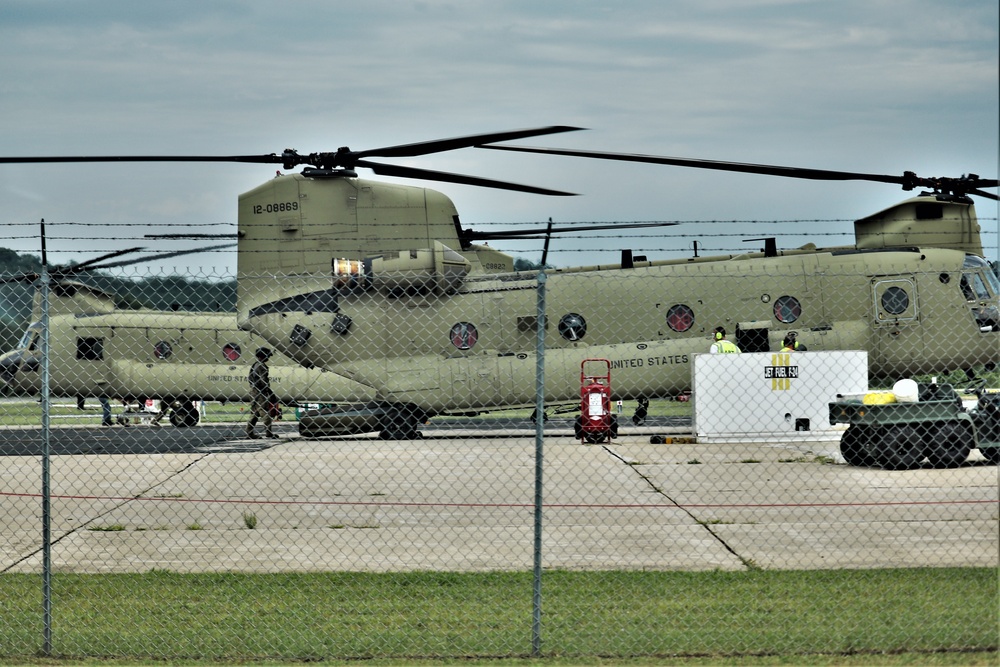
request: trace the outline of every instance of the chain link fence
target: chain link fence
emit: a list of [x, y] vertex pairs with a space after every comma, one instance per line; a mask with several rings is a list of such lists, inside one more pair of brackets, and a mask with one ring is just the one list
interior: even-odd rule
[[[381, 656], [663, 655], [689, 653], [858, 650], [891, 644], [929, 650], [997, 648], [995, 570], [998, 565], [998, 475], [1000, 384], [1000, 284], [989, 266], [972, 256], [959, 264], [934, 256], [871, 273], [854, 254], [822, 268], [805, 256], [795, 264], [691, 263], [661, 273], [638, 261], [635, 270], [529, 272], [427, 280], [410, 272], [344, 279], [303, 297], [298, 285], [330, 283], [330, 276], [260, 276], [239, 286], [223, 276], [54, 279], [43, 304], [32, 281], [7, 287], [0, 428], [0, 571], [1, 655], [303, 658]], [[921, 613], [872, 598], [880, 624], [840, 613], [868, 595], [865, 584], [903, 568], [920, 597], [943, 576], [959, 599], [934, 604], [941, 632], [927, 639]], [[802, 575], [791, 610], [775, 607], [778, 581], [748, 576]], [[260, 348], [266, 348], [271, 395], [253, 396], [251, 371]], [[822, 577], [843, 570], [866, 573], [857, 589], [830, 591]], [[733, 613], [759, 612], [751, 627], [732, 627]], [[743, 350], [740, 355], [710, 353], [723, 337]], [[247, 285], [266, 282], [257, 299]], [[721, 590], [746, 607], [735, 611]], [[986, 607], [964, 604], [985, 595]]]

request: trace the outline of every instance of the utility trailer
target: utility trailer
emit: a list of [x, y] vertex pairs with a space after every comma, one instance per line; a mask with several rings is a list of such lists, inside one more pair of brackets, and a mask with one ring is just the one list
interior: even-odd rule
[[849, 425], [841, 439], [840, 449], [847, 463], [856, 466], [877, 466], [893, 470], [913, 468], [926, 460], [936, 467], [955, 467], [965, 462], [973, 448], [977, 448], [991, 464], [1000, 464], [1000, 393], [987, 391], [982, 382], [968, 390], [977, 396], [976, 406], [967, 410], [960, 397], [951, 384], [919, 383], [916, 402], [889, 402], [867, 401], [862, 397], [841, 397], [829, 405], [831, 425], [840, 423]]

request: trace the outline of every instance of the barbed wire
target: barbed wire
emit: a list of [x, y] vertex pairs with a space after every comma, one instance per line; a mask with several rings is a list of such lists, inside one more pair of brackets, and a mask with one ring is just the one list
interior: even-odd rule
[[[848, 218], [799, 218], [777, 219], [728, 219], [619, 220], [611, 221], [583, 220], [553, 222], [554, 233], [549, 249], [550, 256], [566, 258], [577, 255], [601, 253], [612, 255], [626, 248], [642, 253], [657, 253], [652, 259], [672, 259], [691, 256], [736, 255], [759, 252], [750, 236], [777, 237], [785, 250], [814, 246], [818, 248], [850, 246], [854, 244], [854, 230], [845, 226], [856, 221]], [[231, 247], [207, 247], [192, 254], [192, 259], [174, 266], [174, 270], [190, 270], [200, 264], [235, 258], [237, 252], [250, 255], [272, 251], [247, 248], [238, 249], [236, 243], [239, 225], [233, 222], [153, 224], [46, 221], [47, 254], [50, 264], [70, 264], [83, 253], [97, 255], [121, 251], [121, 242], [147, 245], [135, 254], [136, 258], [184, 243], [233, 240]], [[9, 223], [0, 239], [0, 249], [40, 240], [39, 221]], [[494, 243], [497, 249], [516, 257], [540, 252], [544, 234], [539, 232], [534, 239], [491, 239], [477, 243]], [[410, 223], [382, 223], [386, 236], [400, 243], [426, 240], [425, 221]], [[992, 261], [999, 255], [997, 217], [977, 216], [986, 257]], [[548, 228], [549, 220], [485, 221], [474, 223], [476, 230], [502, 229], [514, 231], [530, 228], [535, 230]], [[592, 225], [623, 225], [622, 231], [573, 231], [573, 227], [583, 227]], [[722, 226], [763, 226], [760, 230], [722, 230]], [[268, 229], [280, 227], [276, 222], [253, 226], [266, 235]], [[222, 232], [207, 234], [177, 230], [207, 228]], [[908, 236], [919, 246], [921, 231], [911, 231]], [[97, 236], [96, 229], [115, 231], [112, 236]], [[845, 228], [818, 230], [817, 225], [839, 225]], [[19, 250], [25, 257], [37, 253], [33, 250]], [[629, 225], [646, 225], [646, 229], [627, 229]], [[156, 234], [160, 229], [169, 229], [171, 234]], [[133, 234], [121, 234], [122, 229], [133, 230]], [[421, 232], [406, 234], [407, 227]], [[197, 254], [213, 258], [198, 260]], [[802, 229], [787, 228], [802, 224]]]
[[[625, 220], [553, 220], [552, 224], [557, 228], [567, 226], [601, 224], [657, 224], [672, 225], [695, 224], [768, 224], [821, 223], [854, 223], [857, 218], [790, 218], [774, 219], [752, 218], [735, 218], [731, 219], [647, 219]], [[204, 227], [208, 228], [227, 227], [238, 228], [238, 222], [174, 222], [168, 223], [126, 222], [116, 223], [108, 222], [50, 221], [44, 223], [49, 226], [73, 226], [91, 228], [97, 227], [150, 228]], [[549, 219], [517, 221], [479, 220], [472, 223], [462, 223], [480, 226], [544, 226], [548, 224]], [[37, 228], [40, 222], [36, 220], [28, 222], [15, 221], [6, 223], [6, 227], [26, 227]], [[998, 218], [978, 214], [977, 219], [981, 222], [996, 222]], [[255, 228], [280, 227], [278, 223], [271, 224], [254, 224]], [[412, 226], [425, 226], [425, 221], [415, 221]], [[399, 223], [380, 223], [389, 226], [403, 226]]]

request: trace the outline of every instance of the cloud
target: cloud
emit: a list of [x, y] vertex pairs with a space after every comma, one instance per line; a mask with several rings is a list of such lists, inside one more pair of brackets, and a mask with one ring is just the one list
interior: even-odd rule
[[[15, 0], [6, 4], [0, 39], [5, 75], [0, 83], [0, 135], [5, 155], [150, 154], [222, 155], [376, 147], [481, 132], [560, 123], [593, 129], [528, 143], [874, 172], [955, 175], [968, 171], [994, 175], [998, 150], [998, 9], [995, 2], [765, 0], [704, 2], [508, 1], [330, 3], [317, 0], [284, 4], [258, 1], [148, 3]], [[858, 218], [900, 198], [903, 193], [883, 185], [799, 183], [781, 179], [469, 150], [397, 162], [581, 192], [582, 197], [557, 199], [429, 183], [453, 197], [467, 221], [660, 219]], [[184, 222], [235, 222], [236, 196], [273, 175], [274, 168], [244, 165], [143, 165], [9, 166], [0, 172], [8, 196], [0, 205], [3, 221], [59, 220], [169, 225]]]

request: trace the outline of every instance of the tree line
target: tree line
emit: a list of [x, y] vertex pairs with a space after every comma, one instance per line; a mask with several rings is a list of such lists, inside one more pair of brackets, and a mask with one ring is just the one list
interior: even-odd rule
[[[236, 278], [225, 280], [194, 279], [182, 276], [148, 276], [133, 278], [112, 276], [103, 270], [74, 272], [71, 279], [114, 295], [116, 308], [127, 310], [147, 309], [166, 311], [236, 312]], [[20, 254], [10, 249], [0, 247], [0, 341], [0, 352], [12, 349], [22, 334], [31, 317], [36, 277], [41, 271], [42, 265], [39, 255]], [[49, 273], [77, 266], [73, 263], [66, 266], [47, 265]]]

